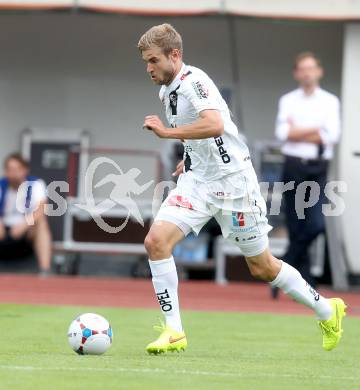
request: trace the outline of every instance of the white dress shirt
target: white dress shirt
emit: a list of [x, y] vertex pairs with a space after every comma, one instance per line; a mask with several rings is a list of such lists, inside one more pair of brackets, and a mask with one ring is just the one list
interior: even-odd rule
[[283, 154], [306, 159], [314, 159], [318, 158], [319, 145], [309, 142], [295, 142], [287, 140], [290, 127], [288, 120], [291, 120], [296, 128], [319, 128], [324, 147], [323, 158], [328, 159], [332, 159], [334, 145], [339, 141], [340, 133], [340, 106], [339, 99], [334, 95], [318, 87], [311, 95], [306, 95], [303, 89], [299, 88], [286, 94], [280, 98], [276, 126], [276, 137], [280, 140], [284, 142], [282, 149]]

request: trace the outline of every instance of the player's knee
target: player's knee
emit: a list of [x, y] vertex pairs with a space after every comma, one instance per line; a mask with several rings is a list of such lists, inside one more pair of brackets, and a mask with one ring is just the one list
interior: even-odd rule
[[167, 244], [163, 236], [157, 232], [155, 231], [150, 231], [145, 238], [144, 243], [144, 245], [151, 259], [152, 258], [156, 258], [161, 257], [162, 253], [167, 249]]
[[144, 245], [147, 252], [150, 252], [155, 245], [155, 239], [151, 233], [149, 232], [146, 236], [144, 240]]

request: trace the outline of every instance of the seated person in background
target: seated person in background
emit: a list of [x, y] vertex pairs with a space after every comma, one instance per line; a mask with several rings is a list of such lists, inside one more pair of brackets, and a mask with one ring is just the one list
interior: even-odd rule
[[45, 211], [47, 200], [45, 183], [40, 179], [29, 175], [29, 164], [17, 153], [9, 155], [5, 160], [4, 165], [4, 170], [5, 176], [0, 179], [0, 257], [5, 258], [23, 257], [34, 249], [37, 258], [41, 275], [45, 276], [50, 273], [51, 261], [51, 235]]

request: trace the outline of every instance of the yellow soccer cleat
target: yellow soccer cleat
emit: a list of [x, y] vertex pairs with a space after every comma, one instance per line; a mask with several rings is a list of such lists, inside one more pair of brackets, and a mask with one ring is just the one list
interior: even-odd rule
[[342, 320], [345, 316], [347, 307], [344, 302], [341, 298], [329, 298], [330, 303], [333, 308], [333, 315], [329, 320], [325, 320], [319, 321], [319, 325], [323, 335], [323, 346], [324, 350], [329, 351], [335, 348], [339, 342], [341, 338], [343, 332], [342, 325]]
[[160, 326], [154, 326], [154, 329], [161, 332], [159, 338], [155, 341], [147, 345], [146, 349], [149, 354], [159, 354], [164, 353], [168, 351], [174, 352], [175, 351], [179, 352], [185, 350], [187, 346], [187, 341], [186, 336], [184, 332], [178, 332], [165, 325], [162, 321]]

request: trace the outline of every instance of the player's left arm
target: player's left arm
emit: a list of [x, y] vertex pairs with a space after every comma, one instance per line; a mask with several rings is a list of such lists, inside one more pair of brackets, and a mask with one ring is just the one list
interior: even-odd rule
[[166, 128], [158, 116], [155, 115], [145, 116], [144, 128], [145, 127], [152, 131], [161, 138], [184, 139], [202, 139], [220, 136], [223, 134], [224, 130], [223, 120], [219, 111], [214, 109], [205, 109], [199, 113], [199, 118], [193, 123], [173, 128]]

